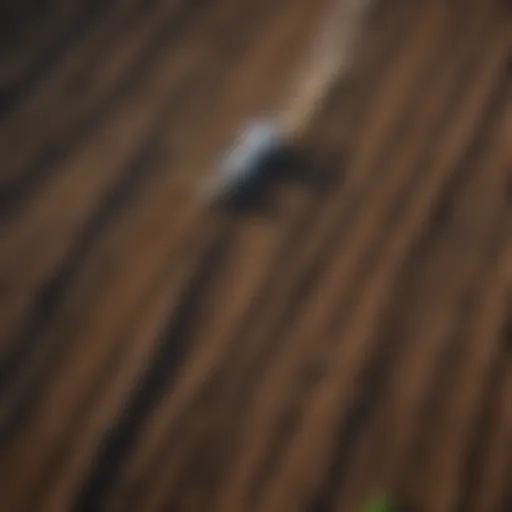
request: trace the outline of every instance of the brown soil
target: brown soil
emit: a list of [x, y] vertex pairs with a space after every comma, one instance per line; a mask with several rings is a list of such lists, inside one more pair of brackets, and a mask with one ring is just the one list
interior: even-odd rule
[[337, 84], [304, 134], [288, 172], [259, 189], [256, 207], [246, 211], [208, 210], [182, 182], [183, 170], [200, 175], [213, 169], [215, 157], [247, 118], [275, 105], [321, 10], [318, 0], [192, 0], [22, 1], [3, 8], [0, 66], [0, 510], [10, 511], [250, 511], [358, 511], [371, 492], [390, 492], [411, 511], [512, 511], [512, 13], [506, 2], [495, 0], [395, 0], [378, 2], [365, 24], [350, 76]]

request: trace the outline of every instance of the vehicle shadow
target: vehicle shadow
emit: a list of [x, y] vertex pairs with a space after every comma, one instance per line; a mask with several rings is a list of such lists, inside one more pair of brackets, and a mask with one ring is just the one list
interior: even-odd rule
[[291, 186], [305, 187], [309, 193], [326, 197], [339, 186], [344, 174], [345, 156], [339, 149], [320, 154], [313, 149], [300, 149], [287, 147], [278, 154], [273, 155], [263, 162], [260, 171], [255, 174], [255, 178], [238, 188], [234, 194], [220, 198], [212, 204], [213, 208], [227, 215], [262, 217], [271, 219], [280, 216], [280, 208], [275, 196], [276, 189]]

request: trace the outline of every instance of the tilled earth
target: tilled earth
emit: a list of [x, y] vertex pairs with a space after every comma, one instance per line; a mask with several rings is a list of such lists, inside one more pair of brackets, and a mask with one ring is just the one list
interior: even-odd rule
[[30, 511], [358, 511], [371, 492], [388, 491], [410, 511], [512, 511], [512, 10], [506, 2], [495, 0], [381, 0], [370, 13], [354, 51], [352, 72], [331, 90], [298, 145], [296, 158], [276, 170], [278, 179], [262, 184], [250, 209], [210, 210], [197, 201], [192, 183], [213, 170], [216, 156], [246, 119], [275, 106], [322, 9], [318, 0], [52, 0], [44, 1], [8, 1], [0, 10], [0, 507], [7, 512]]

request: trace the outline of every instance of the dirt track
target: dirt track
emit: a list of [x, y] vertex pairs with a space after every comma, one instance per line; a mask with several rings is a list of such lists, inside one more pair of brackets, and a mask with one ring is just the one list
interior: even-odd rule
[[[512, 511], [512, 11], [499, 0], [394, 0], [378, 3], [366, 24], [350, 77], [337, 85], [302, 139], [300, 161], [290, 164], [289, 175], [301, 173], [313, 183], [285, 178], [264, 187], [262, 207], [244, 214], [206, 211], [182, 183], [183, 172], [204, 172], [245, 118], [275, 105], [320, 10], [318, 0], [238, 2], [234, 0], [47, 1], [40, 13], [27, 0], [19, 1], [20, 21], [4, 22], [0, 74], [0, 503], [5, 511], [113, 510], [356, 511], [369, 492], [391, 489], [411, 511]], [[325, 169], [337, 178], [324, 187], [314, 178]]]

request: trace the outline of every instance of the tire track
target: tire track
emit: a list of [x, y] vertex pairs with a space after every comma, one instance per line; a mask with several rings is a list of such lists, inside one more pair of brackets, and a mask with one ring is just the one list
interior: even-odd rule
[[[149, 439], [154, 439], [155, 437], [154, 433], [150, 435], [147, 435], [145, 436]], [[174, 407], [171, 407], [168, 409], [173, 410], [174, 410]], [[215, 346], [214, 342], [213, 344], [212, 342], [212, 346]]]
[[[427, 425], [426, 435], [432, 435], [436, 441], [425, 458], [425, 464], [419, 464], [419, 473], [425, 472], [422, 485], [432, 477], [439, 492], [434, 496], [425, 496], [422, 488], [420, 492], [421, 502], [435, 510], [451, 510], [455, 503], [457, 496], [449, 493], [456, 493], [459, 486], [458, 482], [463, 469], [461, 465], [464, 460], [464, 454], [469, 442], [470, 428], [474, 424], [478, 398], [482, 393], [482, 388], [485, 383], [485, 372], [492, 365], [493, 353], [497, 356], [501, 347], [496, 346], [494, 352], [492, 342], [493, 336], [490, 332], [486, 337], [482, 335], [479, 339], [489, 339], [488, 343], [480, 347], [475, 346], [473, 354], [469, 353], [466, 357], [482, 357], [473, 361], [474, 366], [466, 371], [475, 371], [469, 381], [463, 381], [458, 395], [454, 396], [452, 403], [447, 406], [448, 425], [437, 423], [437, 416], [433, 414], [434, 420], [433, 425]], [[506, 175], [503, 171], [509, 156], [508, 141], [510, 137], [510, 107], [498, 115], [505, 117], [505, 124], [501, 126], [502, 140], [501, 145], [496, 147], [494, 157], [498, 163], [483, 165], [486, 170], [486, 180], [483, 181], [479, 190], [474, 193], [479, 199], [488, 188], [494, 201], [493, 207], [498, 210], [496, 216], [504, 222], [501, 232], [508, 244], [506, 233], [510, 233], [511, 212], [504, 200], [503, 193]], [[468, 329], [468, 334], [459, 342], [464, 344], [464, 352], [459, 352], [459, 357], [454, 361], [449, 357], [445, 365], [443, 360], [436, 365], [443, 370], [446, 365], [446, 380], [439, 376], [436, 380], [434, 388], [431, 392], [432, 396], [445, 398], [442, 389], [451, 388], [459, 366], [464, 363], [464, 354], [470, 351], [473, 334]], [[511, 255], [505, 250], [503, 265], [506, 265]], [[500, 280], [501, 285], [507, 285], [507, 280], [503, 274]], [[483, 312], [493, 319], [491, 313], [482, 305]], [[438, 421], [443, 422], [443, 407], [439, 404], [441, 417]], [[450, 454], [457, 459], [446, 460], [446, 454]], [[438, 451], [442, 445], [445, 449], [445, 456]], [[441, 431], [438, 436], [446, 435], [439, 441], [437, 435], [438, 427]], [[479, 219], [475, 219], [475, 224], [469, 229], [474, 230]], [[478, 323], [472, 330], [478, 333]], [[450, 415], [455, 412], [459, 413], [456, 418]], [[414, 480], [412, 468], [409, 473]], [[497, 306], [493, 303], [492, 307], [497, 311]], [[503, 108], [503, 102], [496, 109]], [[473, 393], [468, 392], [471, 388], [475, 389]], [[483, 211], [479, 215], [485, 219]], [[496, 182], [491, 182], [493, 175]], [[444, 481], [439, 480], [444, 475]], [[494, 211], [489, 207], [488, 212]], [[510, 85], [505, 86], [508, 90]], [[495, 319], [498, 323], [500, 318]]]
[[[108, 199], [109, 187], [115, 187], [117, 178], [123, 180], [122, 175], [132, 159], [136, 159], [141, 137], [145, 138], [151, 131], [160, 111], [164, 110], [174, 115], [173, 119], [178, 119], [191, 83], [201, 74], [200, 65], [201, 56], [212, 52], [214, 48], [207, 48], [204, 40], [196, 41], [196, 55], [193, 59], [193, 46], [181, 53], [182, 62], [176, 61], [173, 71], [160, 70], [147, 85], [138, 101], [128, 104], [95, 135], [90, 145], [76, 153], [71, 162], [67, 162], [65, 174], [49, 189], [32, 202], [29, 210], [20, 213], [1, 235], [4, 241], [3, 268], [24, 277], [13, 288], [13, 295], [9, 299], [9, 308], [5, 312], [3, 325], [9, 326], [8, 319], [21, 321], [22, 311], [18, 309], [25, 307], [27, 289], [31, 289], [48, 279], [48, 271], [60, 263], [69, 249], [70, 240], [81, 230], [87, 231], [87, 223], [102, 200], [103, 193]], [[43, 243], [38, 247], [39, 259], [25, 265], [24, 273], [17, 272], [15, 260], [20, 257], [20, 248], [35, 237], [35, 241], [43, 237]], [[71, 193], [78, 180], [81, 184], [81, 195], [77, 199]], [[10, 338], [8, 330], [3, 336]], [[101, 167], [97, 165], [98, 158], [102, 163]], [[67, 213], [64, 220], [62, 211]]]
[[[498, 276], [508, 274], [510, 217], [510, 71], [510, 21], [497, 2], [382, 2], [373, 14], [351, 76], [334, 86], [317, 119], [302, 137], [301, 166], [335, 165], [339, 180], [302, 188], [290, 178], [295, 171], [305, 179], [308, 173], [291, 160], [282, 180], [267, 184], [262, 196], [280, 207], [248, 216], [202, 210], [181, 187], [180, 173], [209, 167], [213, 156], [243, 118], [272, 103], [316, 12], [311, 0], [236, 7], [231, 0], [205, 5], [180, 43], [168, 44], [149, 65], [152, 72], [131, 89], [119, 71], [133, 62], [126, 45], [133, 45], [156, 12], [178, 9], [177, 2], [135, 6], [137, 0], [123, 5], [112, 3], [73, 45], [94, 58], [93, 40], [101, 35], [114, 43], [98, 59], [96, 89], [74, 113], [57, 113], [53, 128], [78, 130], [89, 113], [84, 103], [99, 106], [102, 96], [126, 85], [122, 99], [56, 167], [49, 161], [47, 176], [0, 224], [4, 249], [0, 258], [0, 326], [5, 338], [0, 365], [24, 335], [26, 352], [6, 382], [0, 408], [2, 485], [2, 505], [9, 510], [237, 510], [354, 509], [371, 484], [402, 493], [416, 509], [466, 504], [473, 510], [508, 509], [511, 441], [508, 431], [507, 283]], [[22, 100], [35, 102], [51, 79], [72, 86], [64, 53]], [[118, 49], [127, 57], [108, 75], [101, 70]], [[117, 31], [107, 35], [108, 15], [119, 12]], [[76, 65], [77, 76], [90, 68], [90, 60]], [[29, 104], [21, 102], [10, 113], [14, 118]], [[106, 165], [88, 169], [106, 155]]]
[[[216, 342], [213, 340], [209, 340], [209, 344], [211, 345], [215, 345]], [[250, 233], [249, 235], [244, 237], [244, 239], [249, 240], [251, 237]], [[222, 307], [215, 306], [219, 309], [221, 316], [222, 314]], [[242, 242], [241, 247], [243, 251], [243, 246], [244, 244]], [[263, 243], [267, 244], [268, 240]], [[258, 230], [255, 232], [259, 232], [259, 228]], [[205, 328], [205, 330], [208, 330], [208, 328]], [[257, 246], [256, 242], [255, 240], [255, 243]], [[250, 226], [249, 229], [251, 229]], [[210, 331], [211, 333], [211, 328]], [[251, 278], [252, 280], [252, 277]], [[214, 331], [215, 333], [215, 330]]]
[[[41, 383], [39, 378], [39, 382], [33, 386], [37, 386], [32, 389], [30, 393], [26, 391], [25, 396], [29, 396], [32, 403], [36, 403], [37, 401], [34, 397], [35, 394], [40, 393], [40, 391], [36, 391], [41, 389]], [[45, 372], [48, 376], [53, 374], [55, 372], [55, 368], [52, 368], [52, 370], [45, 371]], [[163, 202], [168, 200], [164, 197], [162, 197]], [[192, 226], [195, 223], [197, 224], [197, 217], [195, 222], [192, 222]], [[76, 266], [78, 270], [81, 266], [81, 264]], [[62, 354], [60, 354], [58, 358], [62, 359]], [[22, 382], [25, 382], [26, 379], [21, 379]], [[206, 86], [208, 85], [206, 84], [202, 84]], [[45, 316], [46, 320], [48, 319]], [[26, 366], [25, 364], [25, 368], [26, 370]], [[108, 201], [107, 204], [109, 204]], [[24, 409], [23, 406], [22, 409]], [[157, 132], [159, 131], [158, 129]], [[44, 390], [44, 385], [43, 388]]]
[[[254, 439], [250, 440], [248, 440], [242, 444], [245, 446], [254, 446], [254, 454], [258, 453], [261, 454], [260, 448], [258, 448], [259, 445], [255, 443]], [[258, 418], [262, 416], [263, 412], [259, 413], [255, 411], [254, 420], [255, 422], [259, 421], [255, 418]], [[254, 428], [253, 432], [260, 432], [261, 428], [257, 427], [255, 428]], [[233, 486], [237, 488], [239, 488], [238, 486], [238, 482], [235, 482]], [[283, 388], [279, 387], [280, 385], [278, 387], [283, 390], [283, 396], [287, 395]], [[297, 332], [300, 332], [302, 329], [302, 324], [301, 327], [297, 329]], [[229, 505], [224, 504], [220, 508], [223, 506], [227, 507]], [[252, 424], [252, 420], [248, 420], [250, 424]], [[231, 477], [226, 480], [231, 481]], [[315, 314], [319, 312], [315, 310]], [[234, 473], [238, 473], [238, 471], [234, 471]], [[301, 338], [303, 337], [302, 333], [301, 335], [300, 333]], [[265, 401], [265, 405], [267, 403], [266, 399]], [[264, 393], [262, 393], [263, 397]], [[260, 456], [259, 454], [258, 457]]]
[[[311, 370], [304, 370], [306, 377], [305, 389], [301, 392], [307, 395], [308, 383], [312, 378], [312, 385], [316, 382], [325, 371], [320, 369], [326, 365], [323, 363], [319, 366], [317, 359], [313, 359], [312, 367]], [[400, 209], [400, 202], [398, 199], [386, 223], [386, 226], [380, 231], [387, 234], [394, 224], [398, 222]], [[283, 417], [285, 417], [289, 427], [282, 432], [281, 437], [275, 439], [276, 444], [279, 444], [282, 449], [283, 441], [280, 439], [290, 439], [291, 435], [291, 431], [289, 430], [294, 423], [294, 421], [289, 418], [289, 415]], [[336, 330], [336, 326], [341, 324], [348, 315], [340, 313], [336, 322], [330, 326], [324, 336], [331, 337], [333, 336]], [[367, 262], [365, 259], [365, 266], [361, 271], [361, 275], [365, 275], [370, 270], [364, 270], [364, 268], [370, 269], [372, 265], [375, 266], [377, 260], [378, 252], [374, 251], [375, 257], [370, 258]], [[402, 191], [402, 197], [410, 197], [410, 191], [415, 189], [416, 184], [414, 179], [408, 183], [406, 189]], [[437, 126], [443, 126], [447, 118], [448, 120], [450, 110], [447, 110], [440, 119], [436, 120]], [[426, 104], [425, 107], [427, 113], [436, 112], [440, 112], [439, 108], [441, 104], [437, 105], [435, 109], [430, 105]], [[426, 151], [428, 152], [433, 142], [431, 137], [427, 137], [427, 141], [431, 139], [431, 142], [426, 144], [424, 149], [419, 154]], [[353, 284], [353, 290], [346, 296], [351, 296], [360, 285], [356, 280]], [[262, 466], [261, 475], [268, 474], [268, 466], [265, 471]], [[375, 246], [379, 247], [382, 241], [377, 238]], [[459, 83], [463, 83], [464, 72], [459, 79]], [[355, 428], [349, 427], [349, 431], [354, 433], [356, 432]], [[432, 134], [437, 134], [438, 130], [435, 128], [432, 129]], [[421, 176], [422, 172], [420, 168], [416, 176]], [[343, 459], [339, 459], [337, 463], [343, 465], [342, 461]], [[419, 159], [423, 164], [423, 156]], [[352, 425], [352, 423], [349, 419], [348, 425]], [[316, 507], [320, 506], [319, 503], [315, 503]], [[443, 86], [438, 88], [443, 91]], [[454, 89], [458, 90], [459, 86]], [[325, 500], [327, 495], [324, 495]], [[299, 411], [300, 407], [296, 410]]]
[[[382, 332], [391, 332], [380, 337], [384, 338], [379, 343], [381, 353], [374, 356], [374, 363], [367, 369], [368, 385], [362, 385], [364, 398], [355, 400], [354, 409], [354, 422], [347, 419], [346, 438], [340, 434], [340, 454], [332, 457], [334, 465], [331, 469], [331, 475], [327, 480], [333, 482], [329, 486], [333, 492], [341, 479], [345, 468], [351, 466], [350, 476], [345, 486], [356, 496], [361, 485], [366, 485], [371, 471], [377, 471], [375, 460], [370, 468], [365, 461], [359, 470], [357, 464], [349, 462], [347, 450], [356, 450], [356, 440], [363, 436], [373, 440], [375, 445], [362, 444], [361, 451], [367, 455], [358, 455], [363, 460], [371, 454], [379, 451], [378, 446], [389, 446], [389, 443], [383, 443], [379, 433], [389, 430], [378, 423], [368, 428], [373, 428], [372, 434], [365, 435], [365, 427], [361, 422], [370, 422], [372, 414], [378, 416], [386, 413], [372, 410], [372, 404], [377, 404], [386, 410], [386, 402], [380, 391], [386, 384], [386, 375], [390, 373], [387, 366], [400, 357], [401, 344], [405, 342], [406, 337], [401, 328], [396, 332], [396, 327], [382, 327]], [[440, 103], [433, 109], [433, 104], [425, 108], [443, 113], [432, 132], [434, 134], [450, 120], [451, 116], [457, 115], [460, 101], [464, 96], [464, 91], [472, 81], [476, 66], [480, 65], [485, 55], [485, 48], [478, 39], [475, 39], [470, 29], [466, 27], [466, 33], [459, 42], [460, 48], [465, 48], [471, 40], [473, 47], [463, 61], [461, 56], [457, 56], [458, 51], [455, 46], [453, 57], [456, 62], [461, 62], [460, 69], [453, 68], [447, 60], [444, 73], [436, 73], [440, 80], [437, 85], [440, 91], [445, 91], [445, 100], [449, 108], [440, 109]], [[436, 145], [435, 138], [430, 141], [419, 154], [419, 164], [414, 164], [418, 178], [429, 169], [431, 151]], [[425, 253], [430, 234], [427, 234], [420, 247], [414, 249], [417, 254]], [[323, 505], [317, 505], [324, 509], [328, 494], [327, 490], [319, 491]], [[348, 501], [341, 506], [350, 508], [354, 506], [352, 498], [346, 498]], [[393, 472], [384, 472], [382, 477], [386, 478]], [[436, 101], [432, 88], [429, 97]], [[412, 191], [420, 185], [413, 185], [409, 188]], [[399, 383], [404, 379], [397, 379], [397, 386], [402, 387]], [[446, 198], [454, 196], [445, 192]], [[481, 38], [485, 40], [486, 35], [482, 33]], [[437, 210], [444, 210], [440, 205]], [[432, 226], [438, 226], [435, 221]], [[388, 229], [382, 230], [387, 233]]]
[[[420, 232], [432, 204], [447, 178], [448, 169], [453, 168], [453, 161], [468, 142], [471, 132], [472, 121], [477, 121], [491, 87], [496, 74], [497, 59], [503, 55], [495, 51], [485, 74], [476, 83], [481, 86], [483, 93], [477, 88], [473, 89], [475, 96], [454, 128], [452, 144], [443, 151], [439, 151], [439, 160], [432, 165], [432, 173], [427, 177], [422, 196], [415, 198], [415, 204], [401, 229], [392, 235], [381, 262], [381, 272], [376, 275], [371, 283], [371, 288], [366, 290], [364, 302], [357, 309], [351, 328], [346, 330], [346, 338], [350, 339], [352, 343], [340, 345], [338, 351], [333, 357], [334, 361], [343, 362], [343, 370], [334, 372], [334, 362], [329, 376], [312, 396], [311, 403], [310, 416], [306, 418], [290, 448], [290, 456], [283, 465], [280, 475], [276, 476], [262, 506], [266, 510], [281, 510], [294, 505], [287, 500], [298, 500], [311, 490], [323, 467], [322, 456], [328, 448], [333, 426], [333, 420], [340, 415], [344, 416], [343, 411], [336, 408], [334, 402], [338, 404], [349, 398], [354, 389], [355, 378], [358, 373], [370, 347], [375, 324], [371, 319], [378, 315], [381, 307], [381, 300], [389, 293], [389, 289], [397, 274], [403, 258]], [[304, 489], [302, 496], [286, 495], [291, 486]], [[313, 448], [310, 442], [305, 444], [305, 439], [319, 438], [319, 444]], [[309, 468], [308, 472], [303, 471], [305, 467]], [[299, 451], [299, 445], [303, 450]]]
[[[231, 396], [230, 401], [240, 402], [235, 407], [239, 409], [242, 403], [245, 403], [246, 399], [240, 397], [240, 386], [244, 379], [255, 384], [256, 377], [264, 372], [260, 364], [254, 366], [254, 356], [247, 359], [252, 362], [252, 369], [247, 368], [244, 372], [243, 368], [238, 370], [240, 382], [240, 384], [234, 384], [232, 380], [226, 381], [226, 388], [222, 393]], [[310, 283], [300, 290], [297, 289], [293, 295], [296, 297], [293, 302], [295, 307], [299, 306], [301, 297], [308, 298], [309, 289], [316, 282], [315, 272], [312, 268], [303, 270], [305, 283]], [[284, 449], [286, 442], [284, 439], [289, 437], [284, 433], [288, 431], [283, 426], [283, 429], [279, 428], [278, 432], [283, 432], [274, 439], [275, 443], [271, 443], [271, 447], [266, 451], [274, 460], [279, 458], [280, 449]], [[256, 495], [258, 494], [257, 489], [262, 485], [266, 478], [271, 478], [270, 469], [273, 463], [269, 461], [261, 466], [261, 470], [254, 480], [252, 492]], [[293, 324], [296, 319], [284, 316], [277, 327], [277, 331], [268, 339], [272, 341], [273, 351], [286, 326]], [[224, 415], [231, 418], [235, 412], [232, 405], [220, 405], [215, 402], [212, 410], [224, 410]], [[323, 257], [332, 253], [333, 249], [325, 247], [320, 253], [322, 256], [315, 267], [319, 270], [324, 267]], [[231, 430], [225, 431], [224, 429], [225, 443], [229, 438], [231, 441], [234, 432], [230, 434]], [[204, 459], [204, 451], [198, 449], [197, 462]], [[285, 422], [289, 425], [293, 423], [287, 414]], [[268, 354], [263, 361], [269, 361], [272, 354]], [[213, 440], [209, 441], [217, 446], [219, 439]], [[250, 371], [249, 375], [254, 375], [249, 379], [246, 371]], [[229, 388], [234, 391], [229, 395]], [[314, 376], [315, 371], [311, 372]], [[411, 104], [415, 104], [412, 100]]]
[[[442, 206], [442, 199], [436, 209], [444, 208], [451, 212], [438, 228], [434, 240], [439, 252], [435, 257], [430, 247], [422, 244], [423, 248], [416, 253], [422, 258], [414, 264], [419, 266], [417, 281], [411, 281], [417, 290], [423, 290], [423, 294], [414, 299], [407, 293], [394, 308], [398, 317], [406, 304], [413, 304], [408, 320], [396, 326], [384, 324], [382, 331], [387, 333], [379, 344], [391, 343], [391, 354], [375, 356], [376, 364], [386, 365], [386, 360], [391, 362], [386, 372], [392, 380], [389, 384], [384, 380], [377, 384], [372, 401], [379, 404], [375, 410], [373, 423], [367, 432], [359, 430], [358, 434], [366, 439], [355, 463], [346, 462], [352, 469], [345, 487], [349, 495], [338, 498], [339, 507], [353, 506], [372, 488], [393, 489], [401, 479], [398, 475], [398, 469], [404, 462], [410, 449], [410, 430], [423, 421], [416, 409], [422, 401], [414, 398], [413, 388], [419, 373], [416, 366], [435, 356], [426, 356], [425, 351], [432, 350], [444, 341], [452, 355], [458, 352], [464, 339], [463, 334], [436, 336], [437, 331], [464, 324], [471, 317], [470, 308], [475, 309], [478, 293], [471, 281], [463, 277], [463, 270], [454, 258], [450, 262], [450, 243], [461, 245], [460, 235], [453, 237], [470, 226], [476, 237], [478, 233], [486, 233], [485, 223], [477, 213], [472, 221], [460, 214], [461, 206]], [[442, 367], [445, 375], [453, 376], [454, 368], [447, 368], [441, 357], [438, 359], [430, 359], [432, 372], [436, 369], [436, 390], [431, 390], [431, 396], [442, 397], [451, 386], [438, 373]], [[454, 200], [466, 202], [468, 211], [472, 196], [462, 189], [469, 187], [463, 181], [451, 195], [447, 187], [444, 194], [452, 198], [445, 204], [450, 205]], [[483, 175], [470, 185], [473, 195], [480, 194], [489, 187], [490, 176]], [[478, 159], [468, 159], [470, 169], [489, 169], [490, 163], [482, 162]], [[492, 216], [496, 220], [499, 212], [503, 213], [503, 200], [499, 199], [486, 217]], [[435, 344], [427, 339], [432, 328], [427, 327], [441, 322], [444, 327], [436, 327], [434, 334], [440, 342]], [[444, 283], [445, 292], [442, 299], [432, 295], [440, 281]], [[418, 264], [428, 256], [428, 261], [439, 262], [432, 269]], [[495, 184], [499, 173], [503, 182], [503, 175], [499, 166], [494, 165], [493, 169]], [[458, 247], [457, 251], [453, 249], [451, 254], [470, 253], [472, 249]], [[362, 397], [357, 403], [363, 402], [365, 409], [373, 406]], [[488, 159], [493, 154], [490, 150], [498, 146], [495, 141], [493, 146], [487, 149]], [[403, 343], [402, 354], [392, 344]], [[458, 288], [453, 288], [454, 275], [460, 276], [456, 281]], [[414, 464], [405, 471], [403, 476], [413, 470]], [[374, 370], [369, 369], [368, 375], [374, 375]], [[451, 303], [455, 304], [451, 313], [449, 308]], [[417, 317], [419, 310], [425, 318]], [[404, 382], [413, 383], [404, 388]], [[451, 299], [453, 293], [457, 293], [456, 298]], [[476, 242], [472, 245], [486, 246]], [[479, 282], [485, 283], [483, 276]], [[502, 154], [504, 146], [501, 140]]]
[[[38, 403], [34, 396], [40, 395], [41, 391], [40, 383], [36, 386], [35, 382], [38, 381], [32, 381], [31, 387], [32, 387], [31, 391], [25, 391], [23, 395], [27, 398], [25, 399], [22, 397], [21, 405], [19, 402], [17, 406], [18, 413], [11, 416], [9, 427], [12, 430], [13, 425], [23, 420], [16, 416], [22, 413], [25, 415], [27, 406], [26, 400], [29, 400], [29, 403]], [[50, 375], [48, 371], [44, 371], [46, 375]], [[62, 353], [58, 359], [62, 360]], [[25, 382], [25, 379], [22, 379], [22, 382]]]
[[[185, 115], [189, 106], [183, 99], [180, 95], [190, 95], [188, 84], [182, 84], [183, 90], [182, 88], [181, 94], [175, 94], [170, 96], [170, 103], [168, 107], [163, 109], [169, 113], [167, 117], [169, 120], [169, 116], [172, 112], [173, 118], [172, 117], [174, 126], [176, 126], [180, 119], [179, 114], [180, 112], [176, 110], [179, 108], [181, 110], [181, 115]], [[196, 71], [196, 75], [207, 74], [212, 72], [210, 71], [217, 65], [216, 61], [212, 61], [210, 66], [208, 66], [209, 71], [200, 69]], [[204, 83], [203, 84], [198, 76], [191, 78], [191, 80], [196, 80], [199, 85], [196, 89], [196, 95], [204, 87], [208, 87], [208, 82]], [[76, 263], [75, 267], [79, 265], [80, 260], [81, 256], [74, 258], [67, 256]], [[6, 317], [12, 317], [14, 312], [10, 311], [6, 311]], [[15, 344], [17, 347], [20, 352], [24, 344], [20, 343]], [[21, 295], [17, 303], [22, 300], [23, 296], [22, 294], [23, 288], [17, 292]], [[87, 233], [90, 226], [91, 222], [89, 222], [89, 226], [86, 225], [83, 237], [85, 237], [85, 233]], [[93, 244], [88, 242], [82, 244], [89, 248]], [[80, 254], [87, 253], [86, 249], [81, 250], [83, 251], [79, 251]], [[54, 251], [57, 248], [55, 243], [51, 246]], [[11, 304], [14, 303], [13, 307], [17, 304], [15, 300], [14, 302], [11, 297]], [[47, 321], [48, 317], [45, 311], [43, 316]], [[42, 300], [42, 303], [46, 304], [48, 302], [46, 300]], [[146, 173], [144, 175], [147, 179], [148, 174]], [[29, 336], [25, 336], [25, 338], [32, 338]], [[73, 181], [72, 179], [68, 179], [69, 182]], [[202, 42], [203, 46], [205, 43], [203, 40]], [[96, 230], [94, 232], [96, 233], [100, 230]], [[18, 357], [18, 360], [21, 360], [21, 357]], [[108, 203], [108, 195], [107, 197], [107, 205]], [[38, 262], [39, 266], [42, 262]], [[144, 171], [146, 169], [140, 169]], [[70, 186], [73, 186], [70, 182]], [[115, 187], [118, 185], [114, 185], [114, 189]], [[94, 219], [94, 214], [92, 218]], [[70, 252], [73, 254], [73, 251]]]
[[[41, 385], [40, 378], [37, 384], [38, 385], [33, 384], [33, 388], [31, 392], [30, 393], [26, 392], [25, 391], [25, 395], [29, 395], [31, 398], [32, 403], [36, 403], [35, 397], [39, 393], [42, 386]], [[161, 205], [160, 209], [168, 207], [166, 205], [167, 201], [168, 203], [168, 198], [164, 196], [161, 197]], [[197, 215], [195, 221], [190, 221], [191, 223], [189, 226], [189, 228], [195, 224], [195, 225], [199, 224], [200, 215], [198, 220]], [[45, 370], [45, 374], [51, 376], [55, 370], [52, 366], [52, 370]], [[49, 320], [48, 316], [44, 316], [45, 320], [49, 322]], [[17, 379], [24, 383], [27, 379]], [[77, 264], [75, 268], [80, 269], [81, 264], [79, 265]], [[58, 359], [63, 359], [62, 354], [60, 354]], [[30, 367], [25, 363], [25, 370]], [[185, 230], [181, 232], [185, 233], [187, 231]], [[162, 215], [166, 215], [163, 212], [162, 210]], [[148, 197], [155, 197], [150, 195], [149, 195]], [[177, 241], [179, 246], [180, 243], [182, 243]], [[208, 85], [206, 84], [202, 84], [206, 86]], [[128, 250], [130, 250], [128, 244]], [[41, 345], [45, 346], [45, 344]], [[109, 204], [108, 201], [107, 204]], [[172, 209], [171, 212], [172, 214]], [[129, 224], [129, 219], [128, 222]], [[22, 359], [21, 357], [20, 360]]]

